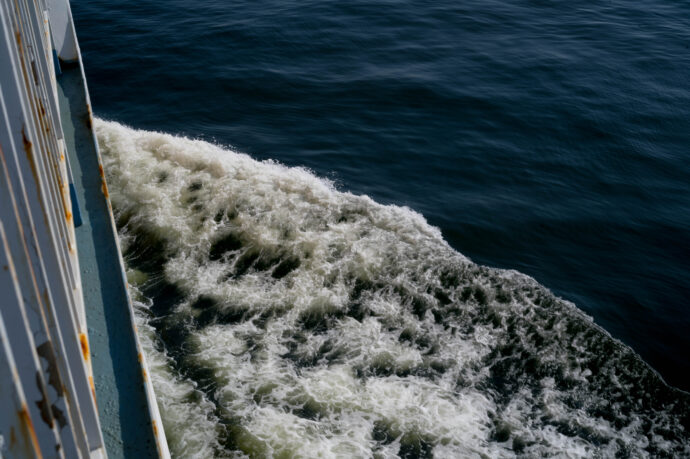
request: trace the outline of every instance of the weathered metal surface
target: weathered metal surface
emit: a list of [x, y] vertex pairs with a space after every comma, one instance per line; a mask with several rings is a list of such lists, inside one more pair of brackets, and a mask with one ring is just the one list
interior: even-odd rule
[[90, 449], [103, 447], [95, 407], [85, 382], [86, 371], [77, 338], [78, 330], [74, 318], [79, 308], [83, 309], [83, 301], [78, 292], [76, 258], [76, 242], [68, 224], [67, 212], [61, 187], [65, 182], [65, 171], [59, 168], [55, 156], [50, 153], [57, 148], [55, 122], [44, 108], [53, 99], [54, 86], [46, 76], [46, 66], [35, 63], [45, 60], [46, 53], [40, 51], [44, 43], [40, 29], [44, 23], [37, 20], [36, 3], [29, 4], [25, 1], [3, 2], [1, 11], [5, 37], [0, 52], [4, 63], [1, 77], [5, 116], [0, 136], [5, 155], [9, 192], [13, 197], [17, 235], [11, 247], [15, 252], [24, 247], [24, 257], [15, 257], [18, 270], [24, 270], [19, 279], [33, 289], [28, 305], [30, 326], [36, 339], [36, 352], [47, 375], [44, 379], [48, 384], [49, 405], [62, 414], [65, 421], [56, 424], [66, 453], [87, 455]]
[[[21, 219], [22, 210], [15, 199], [22, 190], [22, 184], [11, 183], [10, 165], [13, 161], [16, 148], [9, 133], [12, 116], [8, 110], [7, 101], [18, 93], [12, 91], [6, 73], [0, 74], [0, 111], [3, 115], [0, 127], [0, 219], [4, 224], [9, 247], [15, 254], [7, 253], [6, 258], [14, 257], [18, 276], [19, 289], [22, 293], [21, 303], [11, 302], [9, 298], [1, 303], [3, 314], [13, 319], [11, 331], [16, 333], [17, 347], [30, 353], [20, 359], [20, 379], [24, 384], [29, 403], [28, 407], [34, 419], [44, 421], [35, 425], [42, 448], [51, 451], [62, 446], [55, 428], [47, 389], [48, 373], [42, 369], [47, 367], [47, 361], [33, 366], [30, 357], [38, 359], [35, 349], [42, 348], [45, 355], [51, 355], [52, 344], [45, 320], [43, 300], [38, 285], [36, 272], [29, 260], [30, 242], [26, 236], [34, 232], [31, 222]], [[27, 344], [20, 339], [22, 325], [28, 329], [28, 335], [33, 338], [33, 343]], [[7, 47], [0, 47], [0, 65], [3, 69], [7, 60]], [[24, 304], [26, 321], [15, 322], [17, 314], [21, 314]], [[0, 10], [0, 20], [5, 21], [4, 10]], [[26, 145], [22, 142], [20, 149]]]
[[[0, 0], [0, 229], [0, 332], [0, 457], [106, 457], [105, 444], [111, 457], [169, 457], [153, 390], [140, 349], [107, 189], [93, 132], [91, 110], [68, 0]], [[75, 220], [81, 210], [75, 199], [84, 202], [84, 227], [75, 232]], [[60, 69], [54, 56], [75, 63]], [[100, 431], [104, 424], [107, 442]], [[96, 402], [97, 392], [100, 399], [100, 412]]]
[[[0, 311], [0, 396], [4, 402], [4, 410], [0, 412], [0, 430], [2, 437], [0, 441], [0, 456], [11, 458], [19, 458], [42, 457], [38, 436], [28, 409], [22, 386], [16, 367], [11, 346], [5, 327], [2, 311]], [[0, 284], [8, 281], [12, 284], [14, 274], [11, 270], [10, 265], [2, 265], [9, 268], [0, 272]], [[0, 224], [0, 245], [4, 245], [4, 234]], [[6, 292], [18, 298], [19, 292], [15, 289]]]
[[[19, 351], [20, 355], [24, 355], [26, 342], [15, 337], [11, 342], [4, 325], [5, 316], [9, 318], [9, 323], [13, 325], [10, 330], [18, 328], [15, 334], [30, 340], [24, 321], [17, 322], [11, 316], [11, 312], [20, 310], [22, 303], [18, 279], [10, 256], [9, 247], [2, 222], [0, 222], [0, 288], [6, 306], [0, 310], [0, 398], [3, 402], [3, 408], [0, 412], [0, 456], [13, 457], [41, 457], [41, 447], [24, 392], [20, 371], [26, 373], [26, 370], [40, 374], [37, 360], [22, 358], [18, 369], [12, 353]], [[58, 447], [56, 431], [47, 433], [51, 442], [42, 442]], [[30, 350], [28, 356], [36, 357]], [[33, 388], [29, 383], [28, 388]]]

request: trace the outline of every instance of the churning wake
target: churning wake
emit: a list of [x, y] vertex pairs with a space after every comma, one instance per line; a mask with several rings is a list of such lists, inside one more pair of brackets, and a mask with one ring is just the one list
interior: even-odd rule
[[380, 205], [366, 197], [338, 191], [331, 184], [303, 169], [259, 161], [205, 142], [132, 129], [113, 122], [97, 121], [96, 127], [143, 335], [170, 446], [177, 457], [489, 457], [538, 456], [605, 457], [690, 456], [690, 403], [688, 395], [669, 387], [631, 350], [614, 339], [573, 306], [521, 273], [478, 266], [452, 249], [420, 215], [406, 208]]

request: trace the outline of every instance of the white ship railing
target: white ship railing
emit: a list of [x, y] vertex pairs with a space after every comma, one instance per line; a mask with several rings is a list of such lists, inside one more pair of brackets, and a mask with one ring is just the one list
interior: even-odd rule
[[[0, 457], [106, 457], [106, 452], [96, 403], [74, 223], [79, 210], [70, 197], [71, 177], [60, 115], [55, 63], [59, 59], [77, 62], [80, 58], [68, 0], [0, 0]], [[161, 425], [150, 381], [146, 385], [151, 419]], [[159, 456], [168, 457], [163, 428], [155, 429]]]

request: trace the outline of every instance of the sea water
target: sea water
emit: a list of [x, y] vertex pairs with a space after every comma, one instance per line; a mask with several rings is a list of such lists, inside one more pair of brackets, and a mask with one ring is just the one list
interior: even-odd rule
[[103, 120], [96, 123], [132, 284], [170, 443], [176, 456], [437, 456], [688, 456], [688, 396], [663, 383], [687, 389], [690, 266], [690, 170], [685, 159], [690, 141], [690, 23], [685, 5], [675, 2], [597, 2], [587, 5], [512, 0], [499, 2], [192, 2], [72, 2], [94, 107]]
[[438, 230], [409, 208], [376, 203], [371, 198], [337, 190], [331, 183], [301, 168], [289, 168], [269, 160], [262, 162], [203, 141], [132, 129], [100, 119], [96, 124], [129, 273], [166, 429], [174, 453], [180, 457], [245, 454], [255, 457], [441, 457], [552, 456], [565, 453], [572, 457], [690, 455], [689, 428], [690, 397], [670, 387], [629, 348], [614, 339], [571, 303], [558, 298], [533, 279], [519, 272], [479, 266], [451, 248]]

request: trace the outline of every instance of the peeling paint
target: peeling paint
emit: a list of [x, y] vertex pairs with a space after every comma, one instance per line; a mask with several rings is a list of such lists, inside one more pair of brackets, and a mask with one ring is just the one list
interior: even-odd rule
[[45, 424], [46, 424], [51, 428], [53, 428], [53, 419], [51, 407], [49, 402], [48, 397], [42, 387], [41, 381], [41, 377], [40, 372], [36, 372], [36, 383], [41, 394], [42, 398], [35, 402], [40, 412], [41, 418]]
[[[57, 404], [53, 404], [51, 407], [52, 413], [54, 418], [57, 422], [61, 430], [63, 428], [67, 425], [67, 420], [64, 413], [60, 408], [55, 405]], [[57, 445], [58, 448], [61, 445]]]
[[48, 377], [48, 384], [54, 388], [59, 396], [62, 396], [64, 384], [61, 379], [58, 368], [56, 357], [51, 342], [47, 341], [37, 347], [37, 354], [45, 360], [48, 366], [46, 370]]

